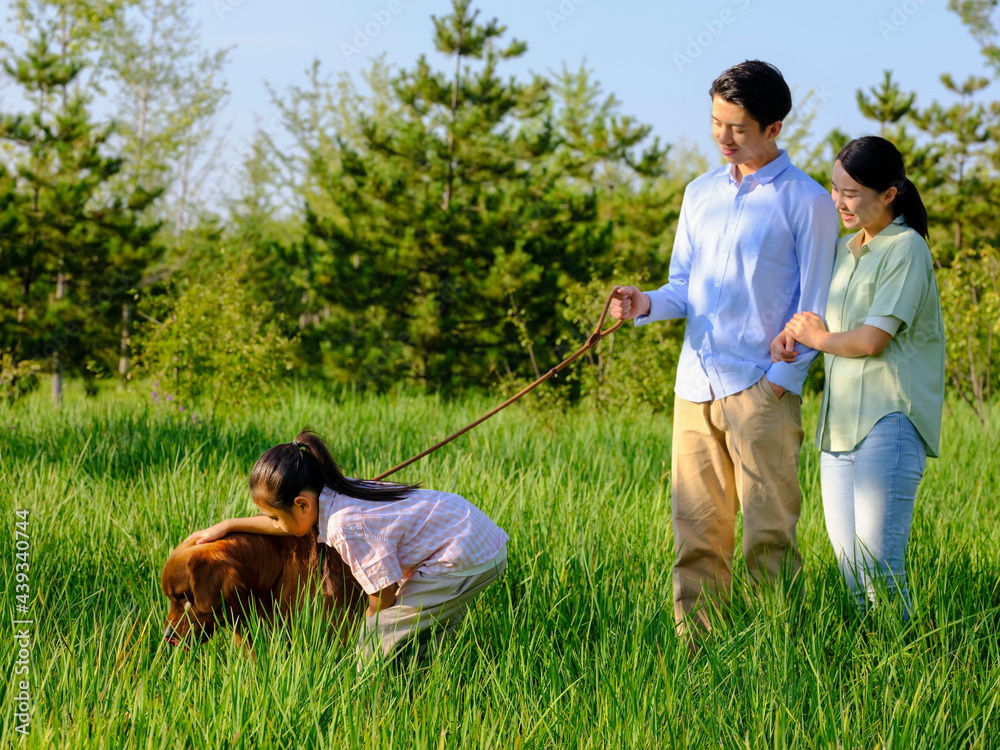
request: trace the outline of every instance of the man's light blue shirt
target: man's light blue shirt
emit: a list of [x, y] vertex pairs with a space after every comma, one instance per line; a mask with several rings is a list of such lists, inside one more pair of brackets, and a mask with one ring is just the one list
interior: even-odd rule
[[636, 325], [667, 319], [686, 318], [685, 336], [677, 369], [675, 394], [691, 402], [704, 402], [738, 393], [758, 382], [765, 373], [769, 381], [798, 395], [817, 352], [797, 344], [799, 355], [794, 363], [771, 363], [769, 344], [796, 312], [811, 311], [823, 316], [830, 286], [840, 222], [830, 194], [806, 173], [791, 165], [787, 152], [781, 149], [779, 156], [737, 184], [734, 177], [735, 166], [724, 165], [697, 178], [686, 186], [671, 258], [668, 284], [648, 293], [651, 305], [648, 315], [636, 317]]

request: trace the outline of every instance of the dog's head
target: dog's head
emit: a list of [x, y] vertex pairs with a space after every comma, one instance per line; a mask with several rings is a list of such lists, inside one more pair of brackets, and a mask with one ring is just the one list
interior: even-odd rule
[[170, 603], [164, 637], [172, 645], [178, 645], [188, 637], [203, 641], [211, 637], [217, 627], [231, 614], [238, 615], [248, 587], [245, 553], [238, 540], [229, 537], [213, 542], [199, 545], [185, 541], [173, 551], [165, 563], [161, 578], [161, 588]]
[[235, 533], [213, 542], [197, 545], [187, 540], [175, 548], [165, 563], [161, 578], [161, 589], [170, 602], [164, 638], [174, 646], [185, 640], [206, 641], [221, 626], [239, 624], [245, 611], [251, 608], [269, 618], [276, 606], [282, 612], [294, 606], [299, 594], [307, 589], [321, 592], [327, 606], [334, 610], [347, 611], [363, 597], [363, 592], [335, 549], [323, 547], [322, 554], [317, 545], [316, 532], [303, 537]]

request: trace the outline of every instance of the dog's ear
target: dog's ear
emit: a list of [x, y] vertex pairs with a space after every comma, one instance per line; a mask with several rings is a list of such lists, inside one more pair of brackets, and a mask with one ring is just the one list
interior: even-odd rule
[[224, 599], [233, 603], [238, 579], [233, 561], [224, 553], [224, 545], [206, 545], [204, 549], [197, 550], [189, 558], [187, 564], [195, 607], [200, 611], [218, 611], [221, 607]]

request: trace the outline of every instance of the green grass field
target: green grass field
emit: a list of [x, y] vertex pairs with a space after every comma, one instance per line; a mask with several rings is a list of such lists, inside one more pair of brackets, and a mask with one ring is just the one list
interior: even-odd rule
[[[862, 621], [853, 614], [828, 545], [820, 505], [817, 450], [811, 444], [817, 404], [805, 404], [807, 442], [800, 471], [805, 500], [798, 534], [804, 558], [805, 599], [774, 592], [734, 603], [702, 652], [693, 659], [674, 635], [671, 612], [668, 418], [657, 416], [545, 413], [519, 404], [394, 478], [463, 494], [489, 513], [511, 536], [507, 575], [480, 598], [456, 639], [431, 666], [357, 678], [350, 648], [331, 642], [315, 609], [287, 628], [259, 629], [254, 663], [226, 636], [186, 652], [161, 642], [166, 606], [158, 581], [168, 551], [191, 531], [229, 515], [253, 514], [245, 486], [250, 467], [260, 452], [309, 425], [325, 437], [346, 472], [372, 476], [461, 427], [493, 404], [486, 397], [450, 403], [428, 396], [291, 395], [274, 411], [223, 422], [196, 424], [132, 397], [110, 393], [88, 400], [72, 391], [58, 413], [40, 395], [14, 408], [0, 406], [0, 482], [3, 564], [2, 747], [139, 748], [672, 748], [994, 748], [1000, 746], [1000, 476], [997, 411], [987, 432], [961, 407], [945, 418], [943, 458], [929, 461], [917, 504], [907, 565], [916, 615], [905, 629], [885, 606]], [[16, 510], [29, 510], [30, 734], [15, 732], [19, 643], [16, 639]]]

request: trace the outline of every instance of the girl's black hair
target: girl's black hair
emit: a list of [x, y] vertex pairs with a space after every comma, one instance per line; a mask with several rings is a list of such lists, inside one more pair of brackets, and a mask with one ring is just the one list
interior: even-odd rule
[[924, 237], [928, 237], [928, 219], [926, 210], [917, 189], [906, 176], [902, 154], [889, 140], [876, 136], [865, 136], [850, 141], [838, 154], [837, 159], [850, 177], [861, 185], [871, 188], [881, 194], [893, 186], [898, 190], [896, 196], [889, 206], [895, 218], [902, 215], [907, 224]]
[[791, 110], [792, 102], [790, 90], [778, 68], [771, 64], [758, 60], [747, 60], [724, 71], [713, 83], [709, 91], [711, 98], [718, 97], [745, 110], [750, 117], [757, 122], [762, 131], [775, 122], [783, 121]]
[[353, 498], [372, 501], [398, 501], [420, 486], [375, 482], [347, 478], [342, 474], [322, 439], [312, 432], [304, 428], [291, 443], [280, 444], [269, 449], [258, 459], [251, 470], [249, 482], [252, 498], [257, 506], [267, 506], [284, 511], [290, 511], [295, 497], [304, 490], [320, 493], [325, 485], [337, 492]]

